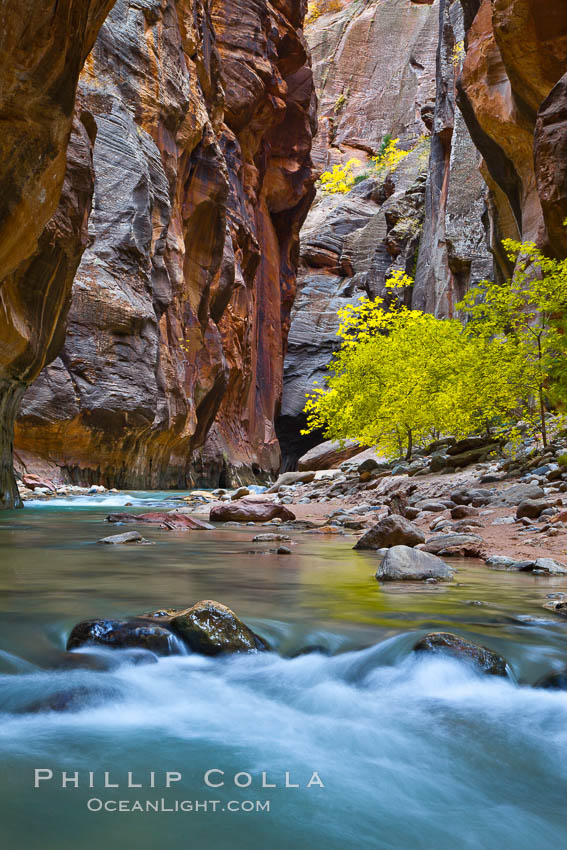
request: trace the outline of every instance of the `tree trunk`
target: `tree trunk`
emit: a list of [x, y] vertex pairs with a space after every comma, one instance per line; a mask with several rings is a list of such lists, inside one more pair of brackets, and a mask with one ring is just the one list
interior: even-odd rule
[[411, 429], [407, 429], [408, 440], [406, 457], [405, 458], [406, 461], [410, 461], [412, 457], [413, 447], [413, 435]]
[[544, 399], [543, 388], [540, 384], [539, 391], [539, 408], [541, 423], [541, 428], [543, 447], [547, 448], [548, 443], [547, 438], [547, 434], [545, 418], [545, 408]]

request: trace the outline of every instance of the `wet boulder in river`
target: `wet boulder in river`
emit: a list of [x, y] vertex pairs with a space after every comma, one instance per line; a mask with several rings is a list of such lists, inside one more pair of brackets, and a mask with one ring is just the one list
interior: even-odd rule
[[160, 624], [149, 622], [144, 618], [135, 618], [131, 619], [95, 619], [83, 621], [75, 625], [67, 641], [67, 650], [71, 650], [82, 646], [95, 645], [113, 649], [136, 648], [144, 649], [159, 655], [168, 655], [178, 653], [179, 648], [172, 632]]
[[376, 573], [376, 580], [381, 581], [425, 581], [429, 579], [442, 580], [452, 580], [455, 571], [438, 557], [429, 553], [403, 545], [399, 545], [388, 549]]
[[354, 549], [372, 550], [401, 545], [411, 547], [425, 541], [425, 536], [422, 530], [412, 522], [397, 514], [393, 514], [384, 518], [370, 528], [355, 544]]
[[554, 671], [544, 675], [534, 684], [534, 687], [555, 690], [567, 690], [567, 668], [558, 671]]
[[179, 612], [169, 620], [169, 626], [194, 652], [211, 656], [223, 653], [252, 652], [269, 649], [268, 645], [237, 617], [231, 609], [220, 603], [210, 600], [204, 600], [183, 611]]
[[445, 654], [473, 664], [476, 669], [486, 674], [498, 676], [507, 676], [507, 662], [502, 656], [483, 646], [474, 644], [457, 635], [450, 633], [439, 632], [425, 635], [414, 646], [414, 652], [425, 652]]

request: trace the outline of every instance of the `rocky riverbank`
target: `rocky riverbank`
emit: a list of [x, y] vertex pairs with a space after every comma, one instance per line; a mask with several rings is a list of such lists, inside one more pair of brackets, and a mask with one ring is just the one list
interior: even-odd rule
[[[330, 447], [317, 447], [301, 463], [302, 471], [283, 473], [271, 487], [241, 487], [236, 489], [194, 490], [173, 497], [181, 503], [173, 518], [165, 521], [166, 513], [156, 513], [153, 521], [166, 522], [173, 527], [195, 527], [181, 516], [193, 515], [201, 520], [234, 525], [290, 525], [312, 534], [346, 534], [359, 538], [386, 516], [398, 515], [416, 526], [424, 536], [417, 545], [450, 555], [483, 558], [491, 568], [508, 569], [543, 558], [567, 561], [567, 446], [559, 438], [544, 451], [525, 441], [514, 456], [496, 440], [472, 438], [463, 441], [445, 440], [434, 444], [411, 461], [388, 462], [371, 449], [357, 452], [334, 467], [332, 462], [356, 451], [356, 446], [338, 449], [335, 455]], [[17, 483], [23, 500], [120, 494], [100, 486], [57, 485], [50, 480], [28, 475]], [[129, 522], [125, 515], [117, 515], [114, 521]]]

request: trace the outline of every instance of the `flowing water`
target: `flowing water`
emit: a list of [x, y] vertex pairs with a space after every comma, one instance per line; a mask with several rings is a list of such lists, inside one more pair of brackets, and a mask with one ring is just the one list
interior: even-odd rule
[[[273, 544], [250, 543], [256, 530], [247, 527], [198, 532], [141, 529], [156, 545], [128, 547], [100, 546], [95, 541], [114, 531], [103, 522], [108, 509], [131, 500], [137, 505], [165, 504], [156, 493], [35, 503], [0, 518], [0, 826], [1, 846], [34, 850], [148, 850], [162, 846], [208, 850], [272, 848], [374, 848], [398, 850], [544, 850], [566, 846], [567, 830], [563, 809], [567, 791], [567, 694], [531, 687], [542, 674], [567, 664], [567, 625], [541, 608], [547, 594], [567, 589], [565, 580], [489, 571], [482, 564], [460, 564], [456, 583], [450, 586], [380, 587], [374, 579], [375, 555], [352, 552], [353, 539], [293, 533], [292, 556], [268, 553]], [[73, 623], [88, 617], [125, 615], [167, 606], [183, 607], [206, 597], [227, 603], [278, 650], [274, 653], [219, 659], [182, 655], [138, 665], [128, 652], [93, 652], [82, 658], [90, 667], [61, 667], [65, 640]], [[417, 636], [438, 629], [457, 631], [506, 655], [512, 672], [509, 680], [484, 677], [453, 660], [411, 654]], [[53, 773], [34, 788], [35, 769]], [[62, 788], [62, 771], [79, 784]]]

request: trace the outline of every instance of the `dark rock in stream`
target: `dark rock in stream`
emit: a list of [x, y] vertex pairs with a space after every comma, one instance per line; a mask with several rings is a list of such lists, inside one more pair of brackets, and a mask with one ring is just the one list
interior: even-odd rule
[[244, 624], [231, 609], [215, 601], [205, 600], [177, 614], [168, 621], [171, 628], [194, 652], [206, 655], [217, 655], [221, 653], [252, 652], [269, 650], [268, 644]]
[[133, 647], [148, 650], [159, 655], [179, 654], [179, 649], [171, 631], [161, 625], [154, 624], [142, 618], [117, 620], [95, 619], [81, 622], [73, 628], [67, 642], [67, 650], [71, 650], [82, 646], [95, 645], [118, 649]]
[[533, 687], [554, 690], [567, 690], [567, 667], [560, 671], [554, 671], [544, 675], [535, 683]]
[[184, 647], [194, 652], [211, 656], [226, 653], [269, 651], [269, 645], [240, 620], [234, 612], [226, 606], [211, 600], [203, 600], [186, 609], [163, 609], [133, 618], [117, 620], [94, 619], [81, 622], [74, 627], [67, 642], [67, 650], [88, 646], [98, 646], [113, 649], [129, 648], [149, 651], [161, 656], [183, 653]]
[[507, 662], [502, 656], [483, 646], [472, 643], [457, 635], [450, 633], [439, 632], [427, 634], [414, 645], [414, 652], [428, 652], [438, 654], [444, 654], [473, 664], [475, 668], [484, 673], [497, 676], [507, 676]]

